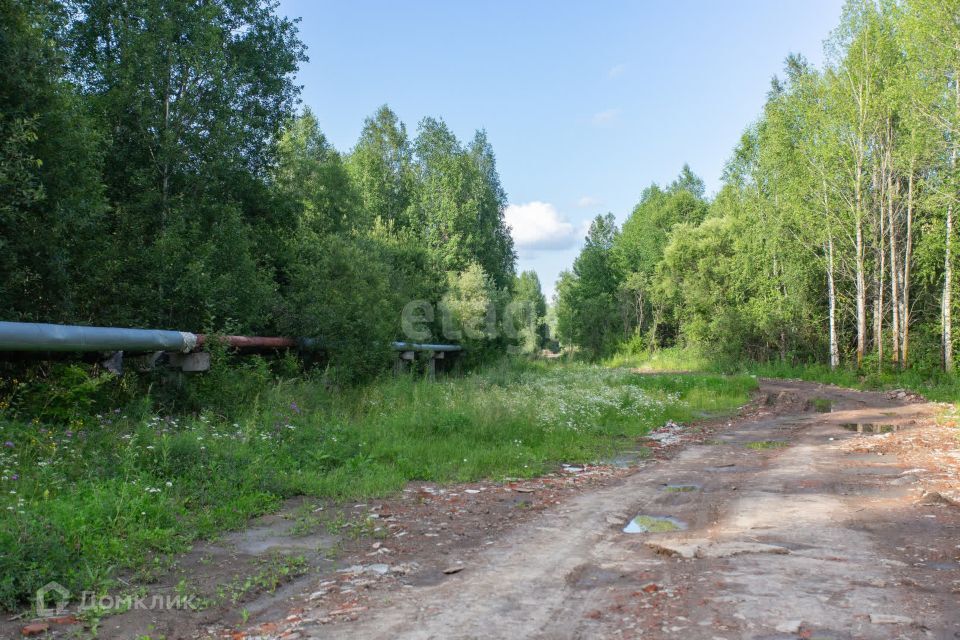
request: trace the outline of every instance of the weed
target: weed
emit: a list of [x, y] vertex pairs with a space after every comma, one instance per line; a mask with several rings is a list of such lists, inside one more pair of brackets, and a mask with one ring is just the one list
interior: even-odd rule
[[238, 577], [226, 584], [219, 587], [217, 594], [220, 601], [236, 604], [251, 594], [262, 591], [274, 592], [278, 586], [307, 572], [308, 564], [303, 556], [287, 557], [275, 556], [261, 564], [260, 569], [251, 575]]
[[311, 503], [305, 503], [297, 509], [294, 525], [290, 529], [291, 536], [308, 536], [317, 532], [323, 528], [324, 524], [323, 518], [315, 514], [319, 510]]
[[817, 412], [823, 413], [827, 413], [831, 411], [832, 407], [832, 401], [828, 399], [824, 398], [814, 398], [812, 401], [813, 409]]
[[769, 440], [765, 441], [758, 441], [750, 442], [745, 445], [748, 448], [756, 450], [765, 450], [781, 448], [788, 446], [788, 443], [783, 441], [776, 441]]

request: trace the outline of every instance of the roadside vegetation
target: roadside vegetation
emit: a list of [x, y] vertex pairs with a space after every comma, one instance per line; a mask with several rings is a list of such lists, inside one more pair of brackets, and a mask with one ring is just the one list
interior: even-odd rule
[[939, 367], [914, 367], [904, 370], [889, 366], [883, 368], [865, 367], [859, 370], [849, 367], [831, 368], [825, 363], [793, 363], [774, 360], [766, 362], [744, 360], [740, 361], [711, 357], [694, 346], [666, 348], [649, 353], [618, 353], [604, 361], [607, 366], [626, 367], [646, 372], [687, 371], [692, 372], [806, 380], [865, 390], [881, 390], [904, 389], [920, 394], [930, 400], [955, 403], [960, 402], [960, 379], [954, 374], [948, 374]]
[[[649, 376], [592, 365], [506, 360], [462, 377], [443, 377], [433, 382], [411, 374], [335, 390], [324, 384], [322, 375], [279, 375], [256, 357], [239, 368], [220, 368], [219, 378], [194, 378], [211, 400], [199, 412], [157, 413], [163, 398], [136, 392], [121, 406], [115, 406], [125, 380], [93, 388], [79, 371], [55, 412], [49, 404], [33, 405], [8, 396], [8, 409], [0, 419], [0, 467], [3, 491], [0, 498], [0, 606], [9, 609], [23, 604], [38, 587], [53, 579], [73, 590], [110, 590], [120, 577], [148, 574], [195, 540], [244, 525], [250, 517], [277, 509], [284, 498], [299, 495], [338, 500], [390, 495], [411, 480], [458, 482], [482, 478], [529, 477], [555, 468], [561, 463], [600, 462], [637, 445], [637, 438], [668, 420], [685, 421], [731, 410], [745, 402], [756, 381], [747, 376]], [[28, 383], [22, 399], [32, 398]]]
[[560, 341], [588, 357], [651, 361], [669, 369], [716, 369], [812, 378], [855, 386], [906, 386], [938, 399], [955, 399], [953, 318], [957, 311], [956, 244], [960, 102], [956, 69], [960, 68], [960, 49], [942, 45], [960, 41], [955, 9], [933, 0], [867, 1], [847, 1], [838, 24], [826, 44], [823, 66], [814, 66], [798, 54], [786, 57], [783, 74], [772, 79], [766, 103], [730, 154], [719, 193], [707, 195], [702, 181], [686, 166], [670, 185], [649, 185], [621, 225], [612, 214], [595, 217], [582, 252], [557, 284], [556, 327]]

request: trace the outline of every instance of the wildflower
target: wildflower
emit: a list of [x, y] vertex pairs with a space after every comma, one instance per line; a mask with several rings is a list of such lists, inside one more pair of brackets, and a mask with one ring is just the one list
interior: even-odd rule
[[172, 481], [168, 481], [165, 483], [167, 487], [172, 487], [173, 485]]
[[291, 402], [290, 407], [290, 409], [294, 412], [299, 414], [300, 410], [296, 402]]
[[14, 447], [14, 443], [11, 441], [6, 441], [3, 446], [6, 448], [12, 448]]
[[12, 474], [10, 477], [11, 480], [15, 481], [19, 480], [19, 475], [17, 474]]

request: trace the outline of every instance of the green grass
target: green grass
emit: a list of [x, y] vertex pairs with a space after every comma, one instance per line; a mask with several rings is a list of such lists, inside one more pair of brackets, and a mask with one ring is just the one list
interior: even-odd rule
[[889, 367], [881, 371], [874, 367], [866, 368], [859, 371], [847, 368], [832, 370], [827, 366], [819, 364], [795, 365], [774, 363], [745, 365], [743, 369], [762, 377], [774, 377], [806, 380], [865, 390], [906, 389], [918, 393], [931, 400], [955, 403], [960, 401], [960, 378], [935, 369], [897, 371]]
[[815, 411], [822, 413], [826, 413], [831, 411], [832, 405], [832, 400], [825, 398], [815, 398], [812, 400], [812, 404]]
[[745, 445], [748, 448], [756, 450], [767, 450], [781, 448], [788, 446], [788, 442], [767, 440], [768, 441], [756, 441], [750, 442]]
[[878, 368], [875, 361], [859, 370], [848, 367], [840, 367], [834, 370], [823, 364], [805, 364], [742, 362], [735, 363], [714, 361], [694, 347], [675, 347], [660, 350], [651, 354], [632, 355], [626, 354], [615, 356], [607, 361], [608, 365], [634, 368], [643, 371], [681, 371], [751, 375], [762, 377], [797, 379], [865, 390], [883, 390], [903, 388], [918, 393], [931, 400], [955, 403], [960, 402], [960, 377], [956, 374], [947, 374], [935, 368], [912, 368], [905, 371], [900, 371], [887, 364], [882, 370]]
[[443, 483], [540, 475], [561, 463], [599, 462], [635, 444], [635, 439], [669, 419], [683, 422], [707, 413], [728, 411], [745, 402], [756, 381], [747, 376], [691, 375], [640, 375], [627, 370], [585, 365], [515, 361], [494, 366], [468, 376], [431, 382], [411, 377], [389, 378], [361, 387], [332, 391], [319, 382], [295, 379], [262, 386], [229, 418], [208, 412], [185, 416], [157, 416], [143, 398], [125, 408], [74, 419], [69, 426], [0, 418], [0, 502], [0, 609], [23, 605], [38, 587], [53, 579], [74, 591], [112, 589], [122, 573], [148, 575], [159, 558], [185, 550], [192, 541], [243, 526], [250, 517], [277, 509], [285, 498], [298, 495], [341, 500], [390, 495], [413, 479]]
[[608, 359], [605, 364], [615, 367], [629, 367], [644, 371], [654, 372], [673, 371], [711, 371], [715, 369], [710, 360], [696, 349], [688, 348], [668, 348], [640, 354], [617, 354]]

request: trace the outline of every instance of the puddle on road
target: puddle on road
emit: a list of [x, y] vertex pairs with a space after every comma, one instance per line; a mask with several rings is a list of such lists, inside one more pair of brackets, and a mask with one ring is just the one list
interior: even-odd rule
[[623, 530], [624, 533], [662, 533], [686, 529], [687, 525], [682, 521], [673, 517], [663, 516], [652, 516], [640, 514], [631, 520]]
[[316, 552], [334, 547], [337, 541], [336, 537], [324, 532], [303, 536], [296, 536], [290, 531], [293, 523], [281, 522], [277, 524], [250, 528], [227, 534], [224, 539], [239, 551], [246, 554], [255, 555], [261, 555], [267, 553], [291, 554], [295, 553]]
[[857, 433], [878, 434], [890, 433], [899, 431], [902, 427], [901, 425], [870, 423], [845, 423], [840, 425], [843, 429]]
[[692, 492], [702, 488], [698, 485], [692, 484], [668, 484], [663, 487], [663, 491], [670, 492], [681, 493], [688, 492]]
[[605, 463], [618, 468], [629, 468], [635, 466], [640, 460], [644, 458], [647, 452], [644, 450], [639, 450], [635, 451], [627, 451], [619, 454], [605, 461]]

